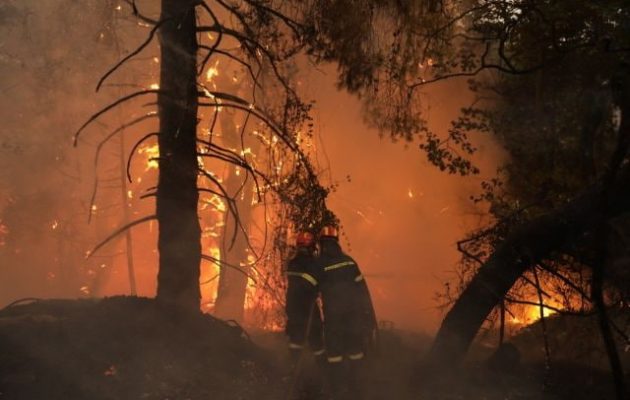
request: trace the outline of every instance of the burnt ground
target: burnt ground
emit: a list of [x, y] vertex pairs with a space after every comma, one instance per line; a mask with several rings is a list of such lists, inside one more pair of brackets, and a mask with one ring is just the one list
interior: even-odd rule
[[0, 316], [0, 399], [58, 400], [85, 399], [99, 400], [112, 399], [249, 399], [265, 393], [273, 372], [265, 354], [242, 334], [241, 330], [209, 316], [186, 315], [162, 308], [151, 299], [115, 297], [100, 301], [80, 300], [52, 300], [4, 309]]
[[[294, 377], [289, 373], [285, 339], [281, 333], [252, 333], [251, 337], [239, 328], [207, 315], [186, 315], [161, 307], [151, 299], [116, 297], [102, 300], [48, 300], [10, 307], [0, 311], [0, 399], [58, 400], [155, 399], [165, 400], [228, 399], [288, 399]], [[439, 372], [419, 366], [430, 341], [428, 336], [393, 330], [382, 331], [378, 352], [371, 355], [362, 383], [366, 400], [389, 399], [460, 399], [511, 400], [524, 399], [613, 399], [609, 374], [602, 369], [565, 360], [557, 361], [547, 373], [539, 360], [523, 357], [523, 364], [512, 358], [491, 368], [485, 361], [469, 361], [462, 368]], [[315, 372], [316, 368], [307, 361], [303, 370]]]

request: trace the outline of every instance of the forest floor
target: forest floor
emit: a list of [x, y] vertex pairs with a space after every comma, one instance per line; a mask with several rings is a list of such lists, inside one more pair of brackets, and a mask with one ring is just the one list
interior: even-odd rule
[[[26, 399], [31, 400], [108, 400], [113, 399], [184, 400], [188, 399], [247, 400], [291, 399], [299, 391], [289, 370], [285, 338], [281, 333], [252, 332], [251, 336], [237, 327], [207, 315], [186, 315], [161, 307], [151, 299], [116, 297], [102, 300], [49, 300], [14, 306], [0, 310], [0, 400]], [[366, 400], [395, 399], [477, 400], [592, 399], [613, 399], [609, 374], [602, 370], [570, 362], [556, 363], [546, 374], [544, 367], [536, 361], [510, 362], [493, 369], [487, 363], [471, 361], [461, 368], [439, 373], [418, 367], [431, 339], [427, 336], [394, 330], [382, 331], [379, 351], [368, 359], [361, 385]], [[308, 359], [303, 370], [316, 373], [317, 369]], [[328, 396], [323, 395], [315, 398], [323, 400]]]

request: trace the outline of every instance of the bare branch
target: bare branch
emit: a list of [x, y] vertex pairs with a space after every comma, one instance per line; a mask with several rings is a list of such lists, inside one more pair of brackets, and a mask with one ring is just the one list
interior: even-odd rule
[[170, 20], [170, 18], [166, 18], [157, 22], [150, 32], [147, 38], [137, 49], [133, 51], [121, 60], [103, 75], [99, 81], [96, 87], [96, 91], [98, 92], [101, 86], [106, 79], [121, 66], [127, 61], [133, 57], [138, 54], [145, 48], [149, 45], [158, 29], [166, 22]]
[[135, 226], [145, 222], [157, 219], [157, 215], [150, 215], [136, 220], [129, 223], [121, 227], [115, 231], [95, 246], [92, 250], [87, 253], [85, 258], [88, 259], [96, 252], [101, 248], [108, 243], [118, 235]]
[[75, 133], [73, 137], [73, 146], [77, 146], [79, 136], [85, 128], [102, 115], [119, 105], [134, 98], [148, 94], [153, 94], [164, 93], [158, 89], [147, 89], [145, 90], [139, 91], [125, 96], [115, 101], [91, 116]]
[[138, 148], [143, 142], [149, 138], [154, 136], [158, 136], [158, 132], [154, 132], [145, 135], [139, 140], [135, 143], [130, 152], [127, 161], [126, 170], [127, 178], [129, 182], [132, 182], [132, 179], [130, 171], [132, 158]]
[[144, 22], [149, 24], [154, 25], [158, 23], [158, 21], [148, 17], [139, 12], [139, 10], [135, 2], [135, 0], [124, 0], [127, 4], [131, 6], [133, 15], [137, 18]]

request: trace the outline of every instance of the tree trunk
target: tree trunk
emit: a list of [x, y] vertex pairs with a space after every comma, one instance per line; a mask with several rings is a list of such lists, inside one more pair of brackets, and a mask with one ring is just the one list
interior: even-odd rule
[[435, 363], [449, 365], [461, 361], [481, 326], [495, 306], [497, 306], [521, 275], [531, 266], [549, 256], [552, 252], [567, 250], [567, 246], [581, 240], [588, 240], [589, 231], [603, 220], [630, 210], [630, 166], [626, 164], [618, 173], [607, 194], [608, 201], [604, 202], [602, 184], [596, 184], [558, 210], [533, 220], [517, 229], [498, 246], [495, 251], [481, 267], [462, 293], [444, 319], [430, 351], [430, 360]]
[[[215, 306], [215, 315], [220, 318], [234, 320], [240, 323], [243, 321], [249, 270], [248, 263], [248, 241], [241, 229], [237, 227], [233, 218], [228, 218], [226, 213], [226, 224], [224, 228], [224, 244], [222, 248], [223, 259], [226, 264], [239, 267], [240, 271], [230, 267], [221, 268]], [[244, 195], [243, 201], [237, 201], [238, 213], [243, 228], [247, 231], [251, 221], [251, 204], [252, 192], [251, 183], [243, 189]], [[241, 183], [237, 176], [230, 176], [226, 184], [226, 190], [238, 189]], [[229, 249], [231, 240], [235, 229], [238, 231], [233, 247]]]
[[161, 0], [162, 10], [161, 20], [165, 21], [160, 29], [161, 59], [160, 92], [158, 96], [158, 107], [160, 126], [158, 141], [160, 154], [156, 206], [156, 212], [159, 225], [158, 245], [159, 255], [159, 265], [157, 299], [162, 302], [181, 306], [193, 311], [199, 311], [200, 293], [199, 282], [201, 251], [201, 233], [197, 210], [198, 197], [197, 184], [196, 128], [197, 118], [196, 54], [197, 50], [195, 0]]
[[[240, 271], [230, 267], [221, 267], [215, 307], [215, 315], [220, 318], [234, 320], [240, 323], [243, 321], [249, 270], [248, 262], [248, 239], [243, 231], [235, 225], [235, 221], [226, 213], [225, 223], [223, 235], [224, 239], [221, 251], [223, 259], [227, 264], [240, 267]], [[242, 189], [236, 199], [235, 204], [238, 210], [240, 222], [246, 233], [251, 223], [253, 208], [251, 204], [253, 193], [253, 182], [250, 177], [243, 188], [245, 170], [241, 170], [242, 174], [236, 176], [236, 167], [230, 167], [230, 174], [227, 178], [225, 184], [226, 191], [233, 196]], [[236, 126], [234, 118], [223, 118], [221, 122], [221, 128], [223, 136], [223, 145], [232, 149], [237, 149], [242, 146], [239, 131]], [[235, 93], [238, 89], [237, 85], [226, 86], [230, 83], [225, 80], [219, 82], [222, 87], [228, 87]], [[252, 145], [252, 151], [255, 155], [259, 148], [259, 144], [256, 140]], [[233, 246], [229, 249], [231, 240], [234, 234], [234, 229], [237, 229], [237, 236]]]
[[597, 312], [597, 318], [600, 331], [609, 361], [617, 400], [627, 399], [627, 394], [625, 385], [623, 368], [616, 345], [610, 323], [604, 299], [604, 288], [605, 262], [606, 257], [605, 250], [601, 252], [601, 257], [593, 268], [593, 272], [591, 280], [591, 296], [593, 299], [595, 308]]

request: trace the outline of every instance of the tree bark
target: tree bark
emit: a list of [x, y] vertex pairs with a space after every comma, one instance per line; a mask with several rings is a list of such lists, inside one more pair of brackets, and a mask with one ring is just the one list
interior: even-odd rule
[[496, 307], [526, 269], [557, 251], [563, 251], [576, 242], [587, 238], [591, 229], [602, 221], [630, 210], [630, 167], [627, 163], [618, 173], [606, 192], [608, 201], [604, 201], [602, 182], [595, 184], [562, 208], [533, 220], [525, 224], [510, 234], [481, 267], [444, 318], [429, 355], [431, 361], [438, 364], [451, 365], [461, 361], [481, 326], [494, 307]]
[[156, 212], [159, 225], [158, 243], [159, 265], [157, 299], [162, 302], [177, 305], [195, 311], [199, 311], [200, 293], [199, 282], [201, 251], [201, 233], [197, 210], [198, 197], [197, 184], [198, 166], [196, 153], [197, 97], [196, 74], [196, 57], [198, 45], [196, 35], [196, 18], [193, 0], [162, 0], [161, 18], [164, 22], [160, 29], [161, 59], [160, 90], [158, 97], [158, 108], [160, 123], [158, 142], [160, 155], [156, 205]]

